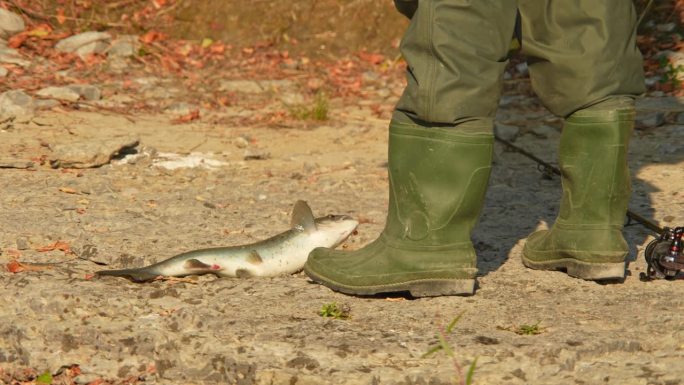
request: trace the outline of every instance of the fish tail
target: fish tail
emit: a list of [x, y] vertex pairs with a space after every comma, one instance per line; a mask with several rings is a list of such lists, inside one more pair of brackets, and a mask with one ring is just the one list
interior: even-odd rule
[[145, 282], [152, 281], [160, 275], [162, 275], [157, 272], [146, 268], [140, 268], [136, 269], [131, 269], [109, 270], [104, 270], [96, 272], [96, 276], [111, 276], [122, 277], [127, 278], [135, 282]]

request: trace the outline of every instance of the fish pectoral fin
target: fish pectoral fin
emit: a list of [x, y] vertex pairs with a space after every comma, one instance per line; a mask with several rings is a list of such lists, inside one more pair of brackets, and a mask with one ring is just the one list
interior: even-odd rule
[[183, 267], [188, 270], [212, 270], [212, 265], [207, 264], [200, 261], [200, 260], [196, 259], [192, 258], [194, 259], [189, 259], [185, 261]]
[[157, 278], [160, 274], [146, 270], [144, 267], [139, 269], [133, 269], [111, 270], [104, 270], [96, 272], [96, 276], [110, 276], [121, 277], [129, 279], [135, 282], [147, 282], [152, 281]]
[[235, 272], [236, 277], [239, 278], [250, 278], [254, 276], [254, 274], [247, 269], [244, 269], [240, 268], [242, 269], [237, 269]]
[[299, 200], [294, 205], [290, 224], [292, 228], [297, 228], [309, 233], [313, 232], [317, 230], [313, 214], [311, 209], [307, 203], [303, 200]]

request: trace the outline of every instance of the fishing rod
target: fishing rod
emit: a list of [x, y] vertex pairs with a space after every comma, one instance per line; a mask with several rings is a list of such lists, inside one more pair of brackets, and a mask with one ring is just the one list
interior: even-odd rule
[[[627, 210], [628, 226], [632, 220], [637, 222], [650, 230], [656, 232], [659, 236], [648, 244], [645, 250], [644, 255], [648, 266], [645, 278], [649, 280], [654, 279], [674, 279], [684, 268], [684, 261], [682, 236], [684, 232], [684, 226], [680, 226], [672, 228], [666, 227], [660, 227], [657, 223], [646, 218], [630, 210]], [[495, 140], [506, 146], [510, 151], [518, 153], [536, 162], [540, 171], [550, 178], [554, 175], [562, 176], [560, 169], [518, 146], [494, 134]]]

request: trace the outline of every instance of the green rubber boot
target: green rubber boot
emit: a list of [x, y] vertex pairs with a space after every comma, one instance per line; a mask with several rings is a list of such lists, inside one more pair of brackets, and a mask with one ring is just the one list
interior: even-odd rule
[[[469, 134], [454, 130], [436, 127], [426, 127], [394, 120], [390, 125], [389, 144], [389, 204], [386, 226], [379, 238], [361, 249], [349, 252], [318, 248], [312, 251], [304, 268], [307, 275], [313, 280], [334, 290], [349, 294], [362, 295], [408, 291], [414, 297], [473, 294], [477, 270], [475, 253], [470, 238], [470, 233], [479, 215], [485, 194], [491, 167], [493, 137], [489, 134]], [[491, 123], [475, 123], [488, 126], [475, 131], [491, 132]]]
[[559, 215], [550, 230], [537, 231], [529, 236], [523, 250], [523, 264], [530, 268], [548, 270], [564, 270], [571, 276], [588, 280], [603, 280], [622, 279], [625, 275], [625, 259], [628, 253], [628, 246], [622, 234], [622, 229], [631, 190], [629, 171], [627, 164], [627, 149], [634, 123], [635, 114], [632, 99], [621, 98], [573, 113], [567, 120], [561, 137], [559, 155], [563, 192]]

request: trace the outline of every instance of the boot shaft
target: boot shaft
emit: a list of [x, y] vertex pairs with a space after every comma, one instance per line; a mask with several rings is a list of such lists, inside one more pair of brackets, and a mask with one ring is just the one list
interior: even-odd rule
[[630, 176], [627, 161], [627, 152], [635, 115], [633, 106], [615, 109], [590, 109], [581, 110], [570, 116], [566, 121], [560, 141], [559, 158], [562, 174], [563, 194], [557, 223], [568, 225], [595, 226], [622, 226], [631, 190]]
[[470, 244], [470, 233], [480, 213], [491, 169], [493, 139], [492, 135], [465, 135], [449, 128], [426, 127], [394, 121], [390, 126], [388, 167], [390, 191], [387, 225], [384, 232], [385, 240], [403, 248], [433, 248], [446, 249]]

